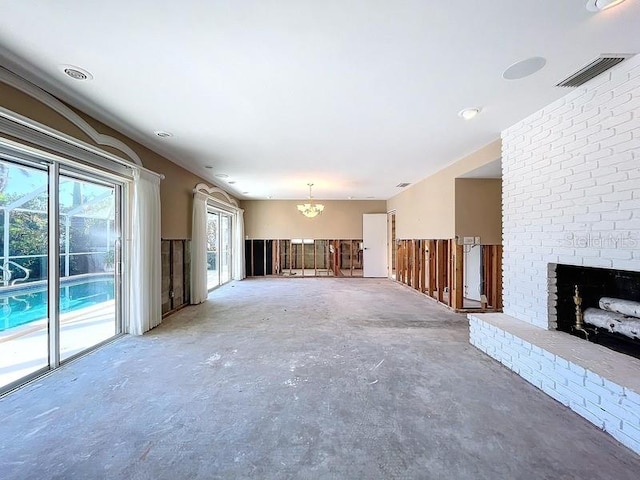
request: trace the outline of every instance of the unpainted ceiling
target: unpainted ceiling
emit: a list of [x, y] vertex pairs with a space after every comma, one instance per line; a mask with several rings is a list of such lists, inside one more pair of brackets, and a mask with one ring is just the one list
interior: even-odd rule
[[[262, 0], [247, 1], [73, 0], [18, 0], [2, 2], [0, 18], [0, 57], [4, 66], [240, 198], [300, 199], [308, 195], [307, 182], [314, 182], [314, 196], [321, 199], [371, 198], [386, 199], [398, 193], [397, 183], [415, 182], [498, 138], [502, 130], [567, 93], [553, 85], [603, 53], [637, 53], [640, 49], [640, 1], [628, 0], [616, 7], [596, 14], [586, 11], [585, 0], [453, 0], [432, 3], [421, 0], [358, 1]], [[547, 59], [544, 69], [522, 80], [504, 80], [501, 73], [513, 63], [536, 56]], [[93, 80], [77, 81], [63, 74], [63, 65], [78, 66], [92, 73]], [[457, 115], [461, 109], [476, 106], [483, 109], [474, 120], [465, 121]], [[155, 131], [171, 132], [171, 138], [158, 138]]]

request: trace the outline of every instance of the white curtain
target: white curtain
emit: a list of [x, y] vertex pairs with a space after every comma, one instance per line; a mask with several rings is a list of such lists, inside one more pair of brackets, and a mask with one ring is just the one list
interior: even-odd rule
[[235, 280], [241, 280], [245, 278], [245, 267], [244, 248], [245, 244], [244, 233], [244, 226], [243, 209], [237, 209], [235, 219], [236, 217], [236, 226], [234, 234], [234, 255], [233, 278]]
[[131, 261], [131, 281], [129, 327], [129, 333], [139, 335], [159, 325], [162, 319], [161, 304], [161, 236], [160, 177], [154, 174], [143, 171], [138, 170], [134, 171], [133, 195]]
[[207, 196], [199, 191], [194, 194], [193, 206], [192, 225], [191, 260], [191, 304], [198, 304], [204, 302], [208, 298], [207, 278]]

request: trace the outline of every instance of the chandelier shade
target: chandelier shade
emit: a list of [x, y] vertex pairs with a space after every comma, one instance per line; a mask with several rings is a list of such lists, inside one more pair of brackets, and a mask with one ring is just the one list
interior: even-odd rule
[[324, 205], [320, 204], [313, 204], [308, 203], [304, 204], [298, 204], [297, 207], [300, 212], [305, 216], [309, 218], [315, 217], [321, 213], [324, 209]]
[[299, 204], [297, 206], [298, 211], [302, 213], [305, 217], [309, 218], [313, 218], [317, 216], [324, 211], [324, 205], [315, 203], [312, 202], [312, 198], [311, 189], [314, 183], [309, 183], [309, 203]]

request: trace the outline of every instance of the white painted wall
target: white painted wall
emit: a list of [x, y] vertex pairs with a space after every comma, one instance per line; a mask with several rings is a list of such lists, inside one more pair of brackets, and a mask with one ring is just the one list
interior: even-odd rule
[[544, 328], [549, 328], [548, 307], [556, 300], [548, 295], [548, 264], [557, 263], [640, 271], [640, 55], [628, 60], [503, 132], [503, 256], [504, 313]]

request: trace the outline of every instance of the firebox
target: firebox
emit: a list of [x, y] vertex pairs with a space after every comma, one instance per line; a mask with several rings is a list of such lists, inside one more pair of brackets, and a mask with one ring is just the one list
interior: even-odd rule
[[[557, 329], [607, 347], [618, 352], [640, 358], [640, 316], [640, 272], [556, 264], [555, 273], [557, 298], [554, 312], [552, 307], [551, 314], [555, 313]], [[550, 267], [550, 273], [553, 274], [554, 269]]]

